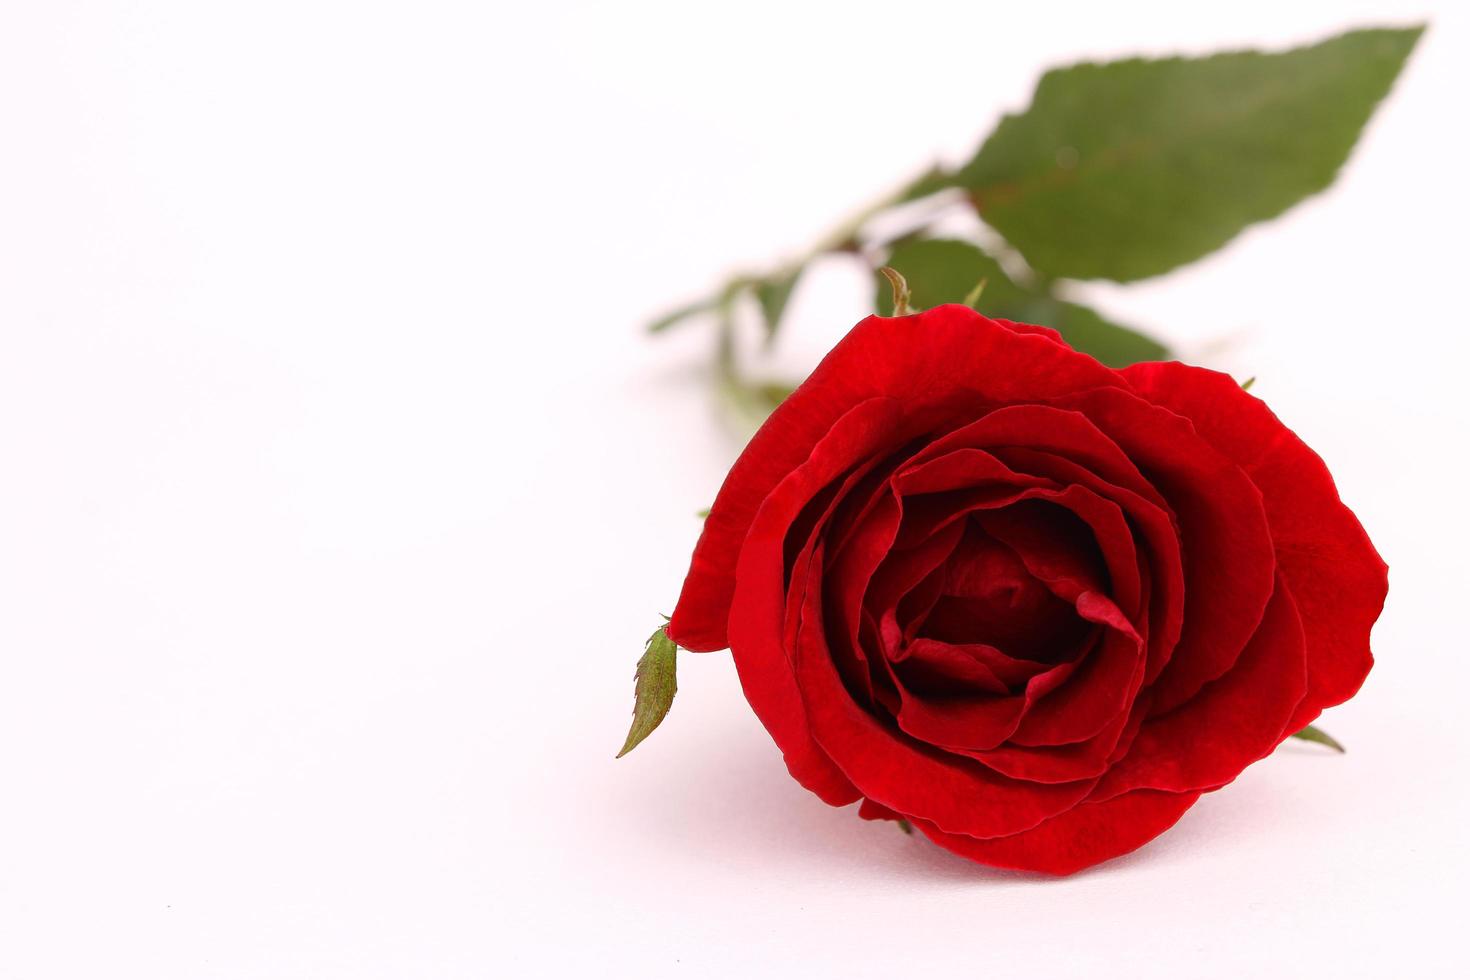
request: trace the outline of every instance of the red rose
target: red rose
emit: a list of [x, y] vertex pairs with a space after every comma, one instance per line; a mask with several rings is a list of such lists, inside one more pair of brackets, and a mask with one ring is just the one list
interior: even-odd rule
[[709, 514], [668, 631], [675, 643], [698, 652], [731, 647], [745, 694], [801, 783], [833, 806], [862, 801], [861, 816], [907, 820], [940, 845], [984, 864], [1065, 874], [1133, 850], [1171, 826], [1202, 793], [1221, 787], [1329, 707], [1354, 695], [1372, 665], [1368, 636], [1386, 595], [1386, 568], [1317, 457], [1260, 402], [1223, 374], [1175, 363], [1147, 363], [1117, 372], [1070, 348], [1049, 329], [988, 319], [952, 304], [915, 315], [862, 321], [761, 428], [731, 470]]

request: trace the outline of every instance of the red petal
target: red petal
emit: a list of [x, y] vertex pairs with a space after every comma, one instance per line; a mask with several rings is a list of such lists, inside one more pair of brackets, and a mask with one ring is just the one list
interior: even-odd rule
[[1242, 467], [1261, 491], [1281, 573], [1297, 604], [1306, 638], [1308, 693], [1287, 727], [1299, 727], [1310, 722], [1321, 709], [1344, 701], [1357, 692], [1373, 663], [1368, 637], [1387, 593], [1387, 568], [1353, 513], [1342, 503], [1325, 464], [1259, 400], [1245, 392], [1228, 375], [1174, 363], [1139, 364], [1125, 372], [1148, 398], [1190, 419], [1203, 436]]
[[870, 581], [868, 594], [869, 608], [878, 611], [892, 611], [904, 597], [925, 579], [936, 571], [953, 552], [963, 536], [964, 526], [956, 523], [910, 547], [891, 550]]
[[1127, 713], [1142, 684], [1144, 665], [1140, 640], [1130, 627], [1128, 634], [1111, 628], [1104, 631], [1100, 645], [1079, 663], [1077, 669], [1067, 681], [1031, 708], [1012, 737], [1013, 743], [1030, 746], [1051, 746], [1082, 742], [1119, 723], [1119, 716]]
[[942, 674], [945, 665], [954, 664], [952, 679], [956, 681], [967, 680], [972, 671], [976, 678], [991, 677], [1000, 683], [1002, 691], [1025, 684], [1034, 677], [1051, 669], [1055, 664], [1013, 657], [994, 646], [979, 643], [951, 644], [925, 637], [917, 637], [891, 655], [890, 660], [905, 663], [909, 669], [905, 675], [912, 679], [914, 672], [912, 668], [919, 663]]
[[858, 812], [860, 818], [871, 821], [885, 820], [896, 821], [904, 819], [901, 815], [866, 798], [861, 801]]
[[[1099, 474], [1052, 453], [1020, 448], [1009, 448], [997, 452], [1012, 468], [1089, 489], [1102, 498], [1113, 502], [1125, 512], [1137, 531], [1133, 542], [1139, 554], [1140, 605], [1149, 611], [1148, 662], [1145, 685], [1152, 683], [1170, 658], [1182, 630], [1184, 599], [1184, 581], [1178, 534], [1172, 514], [1161, 499], [1155, 500], [1105, 479]], [[1138, 489], [1156, 498], [1156, 492], [1135, 472]]]
[[956, 490], [971, 490], [993, 485], [999, 487], [1023, 487], [1045, 485], [1047, 481], [1016, 473], [983, 449], [965, 447], [935, 457], [926, 453], [907, 461], [893, 479], [895, 490], [904, 495], [925, 494]]
[[[809, 459], [786, 477], [769, 495], [756, 517], [740, 554], [735, 602], [742, 614], [732, 620], [730, 638], [734, 659], [747, 699], [783, 753], [792, 775], [824, 800], [837, 805], [853, 802], [858, 794], [810, 737], [800, 696], [783, 642], [786, 595], [783, 547], [788, 528], [806, 503], [856, 461], [867, 459], [879, 450], [899, 410], [893, 400], [873, 399], [858, 405], [840, 419], [810, 453]], [[795, 575], [792, 587], [805, 588], [805, 575]], [[670, 629], [671, 637], [683, 646], [682, 635]]]
[[1136, 701], [1128, 712], [1120, 713], [1098, 734], [1084, 741], [1062, 745], [1028, 746], [1011, 743], [987, 751], [965, 753], [1005, 775], [1034, 782], [1050, 783], [1065, 782], [1102, 776], [1111, 763], [1132, 740], [1144, 720], [1146, 705]]
[[1176, 792], [1216, 788], [1234, 779], [1243, 769], [1272, 751], [1289, 732], [1287, 725], [1306, 690], [1306, 656], [1301, 622], [1289, 592], [1280, 580], [1258, 630], [1231, 671], [1207, 685], [1189, 701], [1170, 712], [1146, 721], [1126, 756], [1110, 770], [1093, 795], [1100, 800], [1134, 789], [1162, 789]]
[[1256, 629], [1274, 588], [1275, 554], [1259, 491], [1240, 467], [1201, 438], [1185, 418], [1117, 389], [1101, 389], [1058, 400], [1058, 406], [1078, 409], [1117, 443], [1169, 503], [1179, 520], [1185, 571], [1185, 610], [1182, 635], [1168, 664], [1151, 687], [1158, 713], [1184, 702], [1204, 685], [1229, 670]]
[[[1045, 583], [1058, 597], [1073, 603], [1082, 592], [1107, 592], [1112, 579], [1120, 577], [1133, 585], [1127, 598], [1119, 597], [1120, 603], [1136, 610], [1138, 575], [1130, 532], [1118, 508], [1080, 487], [1070, 487], [1051, 498], [1059, 507], [1049, 507], [1037, 501], [1024, 503], [1003, 510], [978, 512], [975, 518], [987, 534], [1006, 545], [1037, 580]], [[1071, 505], [1085, 494], [1090, 511], [1106, 529], [1107, 545], [1100, 540], [1099, 528], [1071, 513]], [[1117, 568], [1118, 576], [1108, 574], [1113, 566], [1102, 559], [1108, 551], [1126, 553]]]
[[963, 856], [990, 866], [1066, 875], [1135, 850], [1172, 826], [1199, 797], [1199, 791], [1181, 794], [1140, 790], [1102, 802], [1081, 804], [1025, 832], [998, 838], [983, 839], [945, 832], [926, 820], [911, 818], [912, 824], [941, 846]]
[[1027, 710], [1041, 698], [1061, 685], [1077, 669], [1074, 661], [1045, 668], [1027, 680], [1021, 694], [1006, 696], [986, 696], [977, 694], [947, 698], [933, 697], [915, 692], [895, 670], [891, 675], [901, 703], [895, 717], [901, 730], [927, 744], [953, 752], [969, 755], [998, 747], [1012, 736]]

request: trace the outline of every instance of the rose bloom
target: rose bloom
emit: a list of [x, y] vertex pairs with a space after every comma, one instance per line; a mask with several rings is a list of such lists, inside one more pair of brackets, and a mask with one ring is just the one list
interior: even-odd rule
[[1050, 329], [989, 318], [950, 304], [911, 316], [864, 319], [765, 423], [730, 471], [706, 521], [668, 631], [678, 645], [697, 652], [731, 648], [745, 694], [799, 782], [832, 806], [861, 801], [861, 817], [907, 820], [935, 843], [984, 864], [1065, 874], [1131, 851], [1172, 826], [1202, 794], [1225, 785], [1319, 715], [1357, 692], [1372, 664], [1368, 635], [1386, 597], [1386, 568], [1319, 458], [1259, 401], [1224, 374], [1167, 361], [1114, 370], [1070, 348]]

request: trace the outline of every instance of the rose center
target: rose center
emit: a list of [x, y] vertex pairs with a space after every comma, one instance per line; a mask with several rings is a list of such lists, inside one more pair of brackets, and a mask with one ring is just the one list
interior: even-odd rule
[[989, 535], [972, 518], [955, 550], [943, 568], [940, 594], [915, 631], [918, 636], [953, 644], [985, 644], [999, 648], [1013, 657], [1053, 664], [1076, 657], [1080, 643], [1092, 627], [1078, 615], [1074, 606], [1060, 598], [1032, 574], [1012, 549]]

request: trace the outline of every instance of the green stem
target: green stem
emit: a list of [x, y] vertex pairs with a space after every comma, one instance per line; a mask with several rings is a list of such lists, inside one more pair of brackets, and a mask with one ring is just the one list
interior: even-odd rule
[[[911, 190], [926, 180], [932, 180], [942, 172], [936, 167], [927, 171], [917, 179], [911, 179], [854, 213], [816, 241], [807, 251], [780, 266], [778, 274], [784, 274], [803, 267], [822, 255], [843, 252], [861, 254], [859, 236], [863, 228], [878, 215], [901, 204], [923, 199], [946, 188], [938, 187], [930, 194], [910, 197]], [[900, 238], [915, 234], [916, 230], [904, 233]]]
[[734, 305], [742, 287], [732, 285], [725, 290], [719, 302], [715, 360], [717, 391], [722, 401], [731, 411], [741, 429], [753, 433], [776, 406], [768, 403], [759, 387], [746, 380], [741, 372], [735, 345], [735, 328]]

